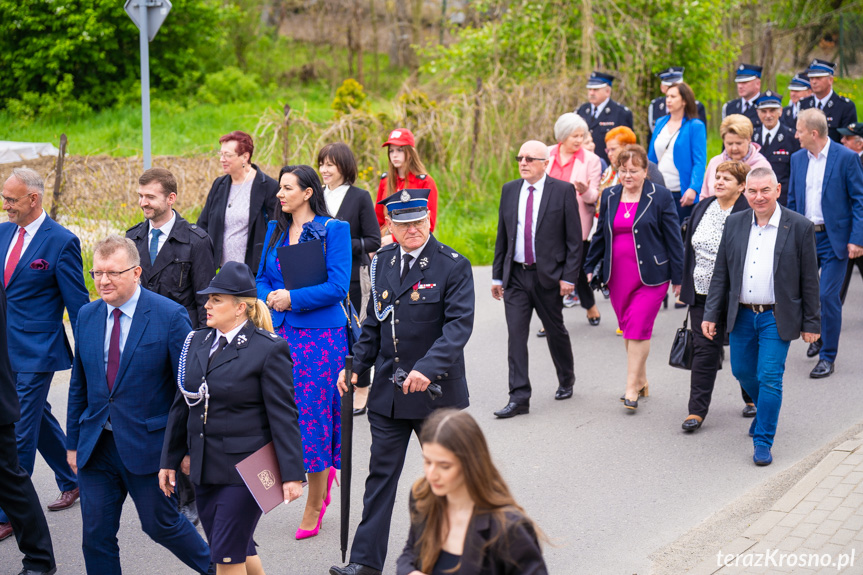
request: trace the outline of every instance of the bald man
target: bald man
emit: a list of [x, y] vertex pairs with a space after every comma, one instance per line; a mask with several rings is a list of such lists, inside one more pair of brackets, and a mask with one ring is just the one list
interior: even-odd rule
[[548, 161], [548, 147], [540, 141], [529, 141], [523, 144], [516, 158], [521, 178], [503, 185], [499, 210], [499, 222], [494, 254], [492, 296], [504, 302], [508, 333], [509, 400], [506, 406], [494, 414], [499, 418], [508, 418], [529, 412], [531, 389], [528, 373], [528, 339], [532, 315], [535, 310], [547, 332], [547, 342], [557, 374], [559, 385], [554, 398], [560, 400], [571, 398], [575, 379], [573, 354], [569, 336], [563, 321], [561, 297], [572, 293], [578, 277], [582, 253], [582, 231], [575, 189], [572, 184], [549, 177], [545, 172]]

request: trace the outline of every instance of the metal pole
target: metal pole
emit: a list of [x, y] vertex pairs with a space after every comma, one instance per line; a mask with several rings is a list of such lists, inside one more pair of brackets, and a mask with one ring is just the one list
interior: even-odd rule
[[149, 45], [148, 24], [148, 11], [147, 0], [138, 0], [138, 4], [140, 12], [140, 34], [141, 84], [142, 118], [143, 142], [143, 162], [145, 171], [151, 167], [151, 138], [150, 127], [149, 62], [148, 43]]

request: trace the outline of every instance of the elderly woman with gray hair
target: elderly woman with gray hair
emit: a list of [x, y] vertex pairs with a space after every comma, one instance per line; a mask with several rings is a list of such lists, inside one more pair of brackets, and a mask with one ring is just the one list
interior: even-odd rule
[[[588, 150], [585, 144], [590, 137], [589, 129], [585, 121], [575, 113], [565, 113], [559, 117], [554, 126], [554, 135], [558, 144], [549, 147], [549, 160], [546, 172], [550, 177], [572, 183], [576, 190], [580, 216], [584, 246], [582, 258], [587, 253], [589, 246], [589, 239], [596, 211], [596, 204], [600, 194], [599, 185], [602, 172], [600, 157]], [[589, 286], [584, 274], [580, 274], [576, 291], [582, 307], [587, 310], [587, 319], [591, 326], [598, 326], [600, 322], [600, 314], [595, 302], [593, 291]], [[564, 305], [569, 308], [576, 304], [573, 296], [565, 296]]]

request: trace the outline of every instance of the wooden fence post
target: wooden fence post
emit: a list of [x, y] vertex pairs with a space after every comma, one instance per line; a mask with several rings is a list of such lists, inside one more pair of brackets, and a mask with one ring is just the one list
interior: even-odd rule
[[64, 159], [67, 146], [67, 137], [65, 133], [62, 133], [60, 139], [59, 153], [55, 167], [55, 177], [50, 217], [56, 221], [57, 219], [57, 213], [62, 186]]
[[482, 77], [477, 77], [476, 82], [475, 104], [473, 128], [473, 144], [471, 150], [469, 172], [471, 181], [473, 178], [476, 153], [480, 131], [481, 109], [482, 104], [481, 101], [482, 81]]
[[282, 165], [288, 165], [289, 149], [289, 138], [290, 116], [291, 108], [289, 104], [284, 104], [284, 114], [283, 135], [282, 133], [283, 142]]

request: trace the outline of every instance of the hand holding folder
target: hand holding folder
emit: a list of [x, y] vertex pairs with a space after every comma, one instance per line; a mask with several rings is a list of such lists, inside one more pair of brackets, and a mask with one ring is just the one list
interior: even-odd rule
[[315, 239], [309, 241], [276, 248], [285, 287], [288, 291], [321, 284], [329, 280], [321, 240]]

